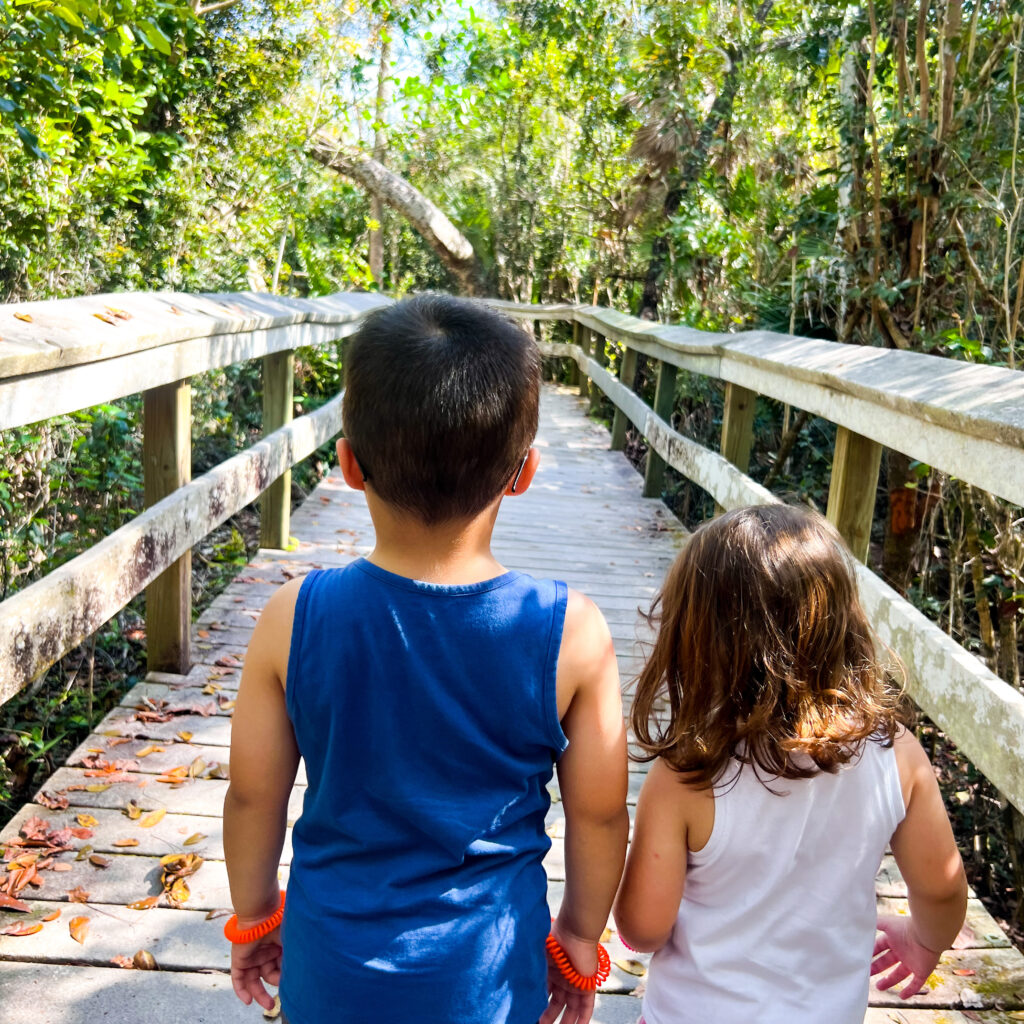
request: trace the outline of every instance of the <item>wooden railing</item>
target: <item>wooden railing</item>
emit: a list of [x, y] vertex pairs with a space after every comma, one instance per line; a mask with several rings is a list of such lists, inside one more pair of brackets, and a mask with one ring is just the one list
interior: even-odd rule
[[[388, 299], [370, 295], [344, 295], [306, 301], [251, 295], [194, 296], [161, 294], [101, 296], [0, 308], [0, 430], [142, 391], [146, 393], [146, 511], [79, 557], [0, 604], [0, 701], [5, 701], [147, 587], [147, 631], [151, 666], [181, 671], [188, 667], [188, 550], [210, 530], [278, 481], [264, 508], [264, 546], [282, 546], [287, 538], [287, 495], [280, 481], [286, 470], [340, 430], [340, 396], [313, 413], [290, 422], [291, 357], [296, 346], [332, 343], [351, 332], [368, 310]], [[533, 306], [496, 302], [492, 305], [521, 320], [561, 320], [573, 326], [573, 342], [543, 342], [545, 355], [570, 360], [583, 395], [605, 394], [615, 406], [611, 447], [622, 449], [628, 422], [649, 442], [644, 493], [659, 495], [666, 464], [703, 488], [724, 508], [779, 500], [747, 476], [756, 394], [769, 396], [834, 422], [838, 427], [827, 513], [862, 562], [866, 557], [882, 446], [890, 447], [1019, 505], [1024, 505], [1024, 374], [911, 353], [848, 346], [763, 332], [717, 335], [650, 322], [594, 306]], [[907, 668], [909, 691], [921, 706], [1018, 810], [1024, 806], [1024, 696], [1001, 680], [865, 567], [857, 572], [862, 598], [878, 635], [898, 653]], [[264, 440], [194, 481], [187, 482], [188, 378], [195, 373], [258, 356], [264, 358]], [[670, 418], [678, 369], [721, 379], [726, 387], [721, 452], [712, 452], [672, 428]], [[652, 409], [630, 387], [640, 354], [655, 362], [658, 383]], [[617, 356], [618, 378], [607, 370], [610, 346]]]

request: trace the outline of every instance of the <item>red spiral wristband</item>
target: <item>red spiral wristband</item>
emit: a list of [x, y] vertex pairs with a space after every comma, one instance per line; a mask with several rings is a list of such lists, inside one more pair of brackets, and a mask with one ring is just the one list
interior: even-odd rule
[[588, 976], [581, 975], [571, 962], [565, 951], [553, 934], [549, 934], [545, 944], [548, 955], [562, 975], [573, 987], [586, 992], [593, 992], [606, 981], [610, 973], [610, 960], [608, 952], [602, 944], [598, 943], [597, 948], [598, 965], [595, 974]]
[[239, 929], [237, 915], [233, 914], [226, 922], [224, 928], [224, 935], [231, 942], [235, 944], [242, 944], [252, 942], [270, 933], [282, 923], [285, 903], [285, 891], [281, 889], [280, 894], [281, 901], [277, 910], [261, 922], [247, 929]]

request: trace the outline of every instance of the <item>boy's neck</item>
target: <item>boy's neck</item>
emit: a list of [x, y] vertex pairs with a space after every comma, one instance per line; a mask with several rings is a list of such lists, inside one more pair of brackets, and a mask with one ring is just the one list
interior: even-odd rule
[[375, 547], [367, 560], [386, 571], [415, 580], [446, 585], [469, 584], [491, 579], [504, 573], [506, 569], [493, 557], [490, 545], [500, 500], [471, 519], [428, 525], [413, 517], [398, 513], [367, 491], [367, 500], [376, 535]]

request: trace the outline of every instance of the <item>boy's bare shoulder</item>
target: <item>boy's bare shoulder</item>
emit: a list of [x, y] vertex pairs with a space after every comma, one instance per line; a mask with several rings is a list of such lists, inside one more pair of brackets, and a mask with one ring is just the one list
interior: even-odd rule
[[257, 669], [262, 665], [268, 666], [282, 682], [286, 677], [288, 660], [296, 603], [303, 578], [296, 578], [286, 582], [271, 595], [256, 624], [246, 656], [246, 665]]
[[578, 690], [600, 685], [613, 677], [617, 689], [618, 679], [614, 648], [610, 632], [603, 615], [594, 602], [583, 594], [569, 588], [557, 671], [557, 682], [560, 710], [564, 710]]

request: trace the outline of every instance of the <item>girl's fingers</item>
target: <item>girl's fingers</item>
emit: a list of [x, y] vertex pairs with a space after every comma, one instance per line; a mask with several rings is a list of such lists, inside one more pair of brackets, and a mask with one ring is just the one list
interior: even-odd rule
[[919, 993], [927, 981], [928, 975], [922, 977], [916, 972], [912, 977], [910, 982], [902, 988], [899, 994], [901, 999], [907, 999]]
[[890, 943], [888, 935], [884, 932], [882, 932], [876, 937], [873, 954], [871, 955], [875, 956], [890, 948]]
[[901, 981], [910, 976], [911, 972], [906, 966], [900, 963], [886, 976], [877, 980], [875, 984], [877, 989], [884, 991], [893, 987]]
[[872, 976], [876, 975], [886, 970], [899, 962], [899, 958], [893, 951], [886, 951], [871, 963], [870, 973]]

